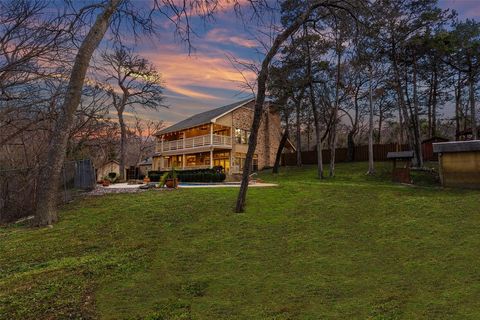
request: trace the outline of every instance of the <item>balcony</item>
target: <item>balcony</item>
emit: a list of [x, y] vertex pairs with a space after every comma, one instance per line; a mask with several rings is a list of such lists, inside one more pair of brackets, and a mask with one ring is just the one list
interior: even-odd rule
[[167, 153], [172, 153], [172, 151], [184, 152], [189, 150], [194, 151], [193, 149], [202, 149], [205, 147], [232, 148], [232, 137], [230, 136], [211, 134], [206, 135], [196, 136], [194, 137], [176, 140], [170, 141], [162, 141], [157, 144], [157, 152], [162, 154]]

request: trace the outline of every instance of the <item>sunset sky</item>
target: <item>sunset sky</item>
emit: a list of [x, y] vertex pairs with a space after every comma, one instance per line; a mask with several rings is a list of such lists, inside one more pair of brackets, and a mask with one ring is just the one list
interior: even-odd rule
[[[154, 63], [162, 75], [165, 82], [165, 89], [166, 102], [171, 108], [157, 111], [149, 111], [138, 109], [137, 113], [139, 117], [148, 119], [163, 120], [169, 125], [194, 114], [242, 99], [251, 95], [241, 89], [242, 76], [235, 68], [226, 56], [230, 55], [245, 61], [259, 61], [263, 50], [260, 44], [255, 38], [258, 33], [256, 27], [246, 28], [240, 19], [236, 17], [231, 8], [225, 8], [215, 16], [215, 21], [206, 24], [196, 21], [196, 31], [197, 35], [192, 38], [195, 50], [189, 57], [187, 48], [175, 38], [169, 25], [165, 24], [161, 39], [142, 39], [136, 46], [137, 52]], [[439, 5], [443, 8], [455, 9], [459, 14], [460, 18], [480, 18], [480, 0], [440, 0]], [[249, 78], [254, 78], [253, 74], [247, 74]]]

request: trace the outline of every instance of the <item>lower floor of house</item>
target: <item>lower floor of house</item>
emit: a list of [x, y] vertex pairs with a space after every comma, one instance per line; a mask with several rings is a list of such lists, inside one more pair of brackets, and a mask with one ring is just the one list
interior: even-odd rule
[[[246, 154], [232, 151], [233, 150], [212, 150], [212, 151], [184, 154], [163, 155], [155, 156], [153, 159], [153, 170], [164, 171], [174, 168], [177, 170], [186, 170], [201, 169], [217, 167], [221, 167], [226, 173], [233, 174], [242, 172], [245, 164]], [[258, 171], [258, 155], [255, 153], [252, 166], [252, 171]]]

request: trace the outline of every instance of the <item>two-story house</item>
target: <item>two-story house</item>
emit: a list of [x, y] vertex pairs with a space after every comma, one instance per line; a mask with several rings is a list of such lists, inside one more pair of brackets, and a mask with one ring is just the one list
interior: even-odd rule
[[[190, 117], [156, 133], [157, 141], [156, 152], [153, 158], [153, 170], [168, 170], [173, 167], [179, 170], [185, 170], [201, 168], [211, 168], [215, 166], [222, 166], [226, 173], [234, 174], [242, 171], [248, 147], [248, 143], [254, 112], [254, 99], [248, 99], [198, 114]], [[280, 116], [273, 106], [267, 103], [264, 107], [264, 113], [262, 117], [253, 164], [253, 170], [260, 170], [266, 167], [273, 166], [276, 154], [282, 135]]]

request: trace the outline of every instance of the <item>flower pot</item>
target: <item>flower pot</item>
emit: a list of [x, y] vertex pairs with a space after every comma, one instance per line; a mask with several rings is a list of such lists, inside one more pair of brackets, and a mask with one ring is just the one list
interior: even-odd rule
[[103, 180], [102, 184], [104, 187], [108, 187], [110, 185], [110, 181], [108, 180]]
[[166, 180], [166, 184], [167, 188], [177, 188], [178, 186], [179, 181], [178, 178], [173, 179], [171, 178]]
[[149, 183], [151, 181], [149, 177], [147, 175], [145, 178], [144, 176], [143, 182], [145, 183]]

